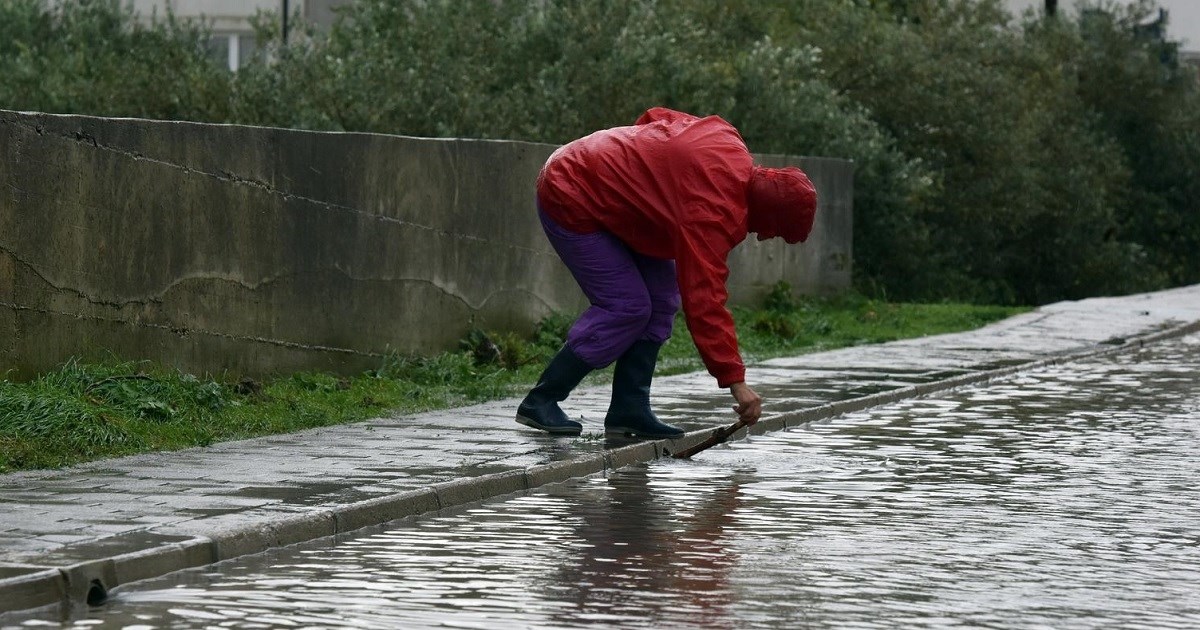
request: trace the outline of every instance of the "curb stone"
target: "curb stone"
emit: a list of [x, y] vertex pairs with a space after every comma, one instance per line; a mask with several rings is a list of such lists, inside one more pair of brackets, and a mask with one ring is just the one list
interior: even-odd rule
[[375, 498], [337, 507], [333, 511], [337, 533], [343, 533], [419, 514], [437, 511], [441, 506], [438, 494], [432, 487], [418, 490], [404, 492], [393, 495]]
[[[169, 573], [395, 521], [519, 493], [550, 484], [666, 457], [709, 438], [712, 428], [690, 432], [675, 440], [646, 441], [589, 454], [574, 459], [436, 483], [424, 488], [284, 517], [266, 524], [231, 526], [183, 541], [63, 567], [0, 566], [0, 623], [9, 614], [56, 607], [63, 616], [80, 607], [103, 602], [110, 591], [124, 584], [159, 577]], [[987, 382], [1020, 372], [1064, 363], [1134, 351], [1154, 343], [1200, 332], [1200, 320], [1125, 339], [1112, 339], [1092, 347], [992, 369], [982, 370], [767, 417], [730, 437], [730, 441], [796, 427], [895, 402]]]
[[54, 605], [61, 605], [67, 602], [66, 581], [59, 569], [42, 569], [0, 579], [0, 600], [4, 601], [6, 606], [15, 611], [39, 608]]
[[117, 585], [160, 576], [184, 568], [190, 568], [207, 565], [215, 561], [212, 551], [212, 542], [203, 538], [196, 538], [180, 543], [173, 543], [135, 552], [114, 556], [114, 578]]

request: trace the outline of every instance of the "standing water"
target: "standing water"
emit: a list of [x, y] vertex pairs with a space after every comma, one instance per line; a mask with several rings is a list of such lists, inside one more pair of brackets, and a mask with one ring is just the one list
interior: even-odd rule
[[408, 627], [497, 628], [629, 627], [780, 628], [1200, 628], [1200, 335], [1135, 352], [1027, 372], [994, 383], [882, 407], [709, 450], [691, 461], [665, 460], [556, 485], [468, 509], [394, 523], [389, 529], [271, 552], [125, 587], [107, 604], [76, 624], [135, 628]]

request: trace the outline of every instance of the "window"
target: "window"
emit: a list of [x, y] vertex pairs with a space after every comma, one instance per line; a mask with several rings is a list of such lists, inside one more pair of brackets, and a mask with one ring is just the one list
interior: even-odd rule
[[254, 35], [247, 33], [213, 33], [209, 46], [210, 54], [214, 60], [225, 64], [229, 70], [234, 71], [247, 64], [253, 55], [257, 47]]

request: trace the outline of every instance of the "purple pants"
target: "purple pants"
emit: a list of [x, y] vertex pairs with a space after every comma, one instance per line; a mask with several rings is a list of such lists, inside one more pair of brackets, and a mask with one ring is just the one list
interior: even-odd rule
[[582, 234], [569, 231], [555, 223], [538, 205], [538, 214], [548, 239], [576, 280], [590, 303], [568, 332], [567, 345], [580, 359], [595, 369], [607, 367], [639, 339], [662, 344], [670, 337], [676, 313], [681, 305], [673, 260], [653, 258], [635, 252], [610, 232]]

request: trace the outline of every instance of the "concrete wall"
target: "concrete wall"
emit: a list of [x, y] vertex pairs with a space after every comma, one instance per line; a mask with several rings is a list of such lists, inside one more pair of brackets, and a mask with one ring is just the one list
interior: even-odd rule
[[[577, 287], [545, 241], [532, 210], [533, 181], [553, 146], [520, 142], [417, 138], [353, 133], [323, 133], [239, 126], [0, 112], [0, 368], [26, 375], [50, 368], [72, 356], [94, 357], [110, 351], [123, 358], [152, 359], [193, 372], [266, 374], [304, 369], [352, 372], [376, 366], [385, 353], [430, 351], [449, 348], [474, 324], [489, 329], [527, 330], [550, 311], [577, 311], [584, 303]], [[838, 159], [800, 159], [821, 192], [822, 204], [810, 242], [792, 248], [781, 242], [747, 244], [733, 254], [730, 287], [735, 300], [754, 300], [780, 278], [807, 292], [838, 290], [850, 281], [852, 164]]]

